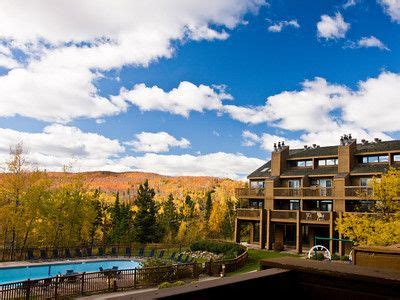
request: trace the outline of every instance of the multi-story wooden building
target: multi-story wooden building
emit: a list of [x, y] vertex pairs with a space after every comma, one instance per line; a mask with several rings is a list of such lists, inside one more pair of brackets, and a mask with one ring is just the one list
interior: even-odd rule
[[[300, 253], [302, 249], [313, 246], [315, 236], [326, 237], [339, 237], [335, 229], [335, 218], [341, 218], [344, 212], [359, 212], [368, 211], [372, 203], [369, 197], [361, 196], [372, 192], [369, 183], [372, 177], [381, 175], [391, 166], [400, 165], [400, 140], [392, 141], [383, 141], [376, 139], [372, 142], [363, 141], [359, 143], [349, 135], [342, 137], [338, 146], [319, 147], [315, 145], [301, 149], [291, 149], [283, 143], [276, 145], [269, 161], [248, 176], [249, 182], [248, 187], [235, 190], [241, 206], [237, 210], [235, 233], [235, 239], [239, 243], [243, 224], [250, 224], [250, 243], [258, 244], [262, 248], [271, 249], [274, 242], [281, 242], [288, 247], [293, 247]], [[341, 242], [329, 241], [326, 245], [333, 251], [343, 255], [343, 246]]]

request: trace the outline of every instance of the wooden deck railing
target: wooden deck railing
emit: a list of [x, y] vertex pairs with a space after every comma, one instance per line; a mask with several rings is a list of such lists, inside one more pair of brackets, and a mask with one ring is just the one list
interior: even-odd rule
[[345, 189], [345, 196], [348, 197], [357, 197], [364, 198], [371, 197], [373, 194], [373, 190], [371, 187], [365, 186], [346, 186]]
[[332, 197], [333, 195], [333, 188], [329, 187], [330, 188], [324, 187], [310, 187], [294, 188], [280, 187], [276, 187], [278, 188], [274, 188], [274, 196], [277, 197]]
[[263, 198], [265, 194], [265, 192], [264, 188], [237, 188], [236, 190], [235, 188], [235, 193], [236, 197], [240, 198], [241, 197], [259, 197]]
[[303, 221], [324, 222], [329, 221], [331, 217], [331, 212], [321, 211], [309, 211], [287, 210], [272, 210], [271, 213], [271, 219], [275, 219], [275, 220], [279, 219], [284, 220], [293, 221], [297, 220], [297, 214], [300, 213], [300, 220]]
[[262, 209], [252, 208], [238, 208], [237, 211], [237, 218], [250, 219], [260, 219], [261, 217]]
[[271, 213], [271, 219], [283, 219], [292, 220], [296, 220], [297, 216], [297, 211], [295, 210], [272, 210]]

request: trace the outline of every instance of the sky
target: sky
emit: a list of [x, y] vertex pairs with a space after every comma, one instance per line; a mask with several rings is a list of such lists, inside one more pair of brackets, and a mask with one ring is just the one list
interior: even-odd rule
[[379, 138], [386, 140], [400, 139], [400, 0], [345, 0], [341, 1], [249, 0], [118, 0], [114, 1], [50, 0], [0, 0], [0, 163], [6, 162], [11, 148], [21, 142], [30, 162], [40, 168], [58, 172], [68, 165], [72, 171], [146, 171], [169, 175], [207, 175], [241, 179], [268, 160], [275, 142], [285, 141], [292, 149], [314, 144], [323, 146], [338, 144], [341, 135], [350, 133], [359, 140]]

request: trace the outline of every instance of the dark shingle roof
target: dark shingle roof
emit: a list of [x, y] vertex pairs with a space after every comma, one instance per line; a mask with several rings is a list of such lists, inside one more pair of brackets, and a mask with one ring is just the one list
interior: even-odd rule
[[388, 164], [361, 164], [356, 166], [351, 170], [351, 174], [370, 173], [383, 173], [387, 171], [389, 167]]
[[289, 158], [311, 157], [324, 156], [337, 156], [338, 154], [338, 147], [336, 146], [329, 146], [325, 147], [310, 148], [304, 149], [297, 149], [289, 150]]
[[400, 150], [400, 140], [395, 140], [393, 141], [384, 141], [376, 143], [361, 144], [357, 144], [357, 154], [359, 154], [369, 152], [380, 152]]
[[308, 168], [290, 169], [282, 173], [281, 176], [295, 176], [314, 175], [321, 175], [336, 174], [338, 171], [337, 167], [325, 167], [321, 168], [315, 169]]
[[249, 175], [248, 174], [248, 178], [265, 177], [271, 176], [270, 175], [270, 173], [271, 161], [269, 161], [256, 170]]

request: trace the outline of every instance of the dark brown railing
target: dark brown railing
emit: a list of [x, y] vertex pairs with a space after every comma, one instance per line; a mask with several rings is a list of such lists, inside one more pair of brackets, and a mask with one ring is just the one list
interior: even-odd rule
[[345, 189], [345, 196], [348, 197], [358, 197], [362, 198], [369, 197], [373, 195], [373, 190], [371, 187], [361, 186], [346, 186]]
[[304, 221], [322, 222], [326, 221], [330, 221], [331, 215], [331, 213], [329, 212], [317, 211], [301, 211], [301, 220]]
[[314, 187], [292, 188], [285, 188], [277, 187], [279, 188], [274, 188], [274, 196], [279, 197], [332, 197], [333, 195], [333, 188], [319, 187]]
[[250, 208], [238, 208], [237, 211], [237, 218], [252, 219], [260, 219], [261, 217], [262, 209]]
[[271, 213], [271, 219], [281, 219], [296, 220], [297, 218], [297, 211], [295, 210], [272, 210]]
[[237, 188], [236, 190], [235, 188], [235, 193], [236, 197], [261, 197], [263, 198], [265, 194], [265, 192], [264, 188]]

